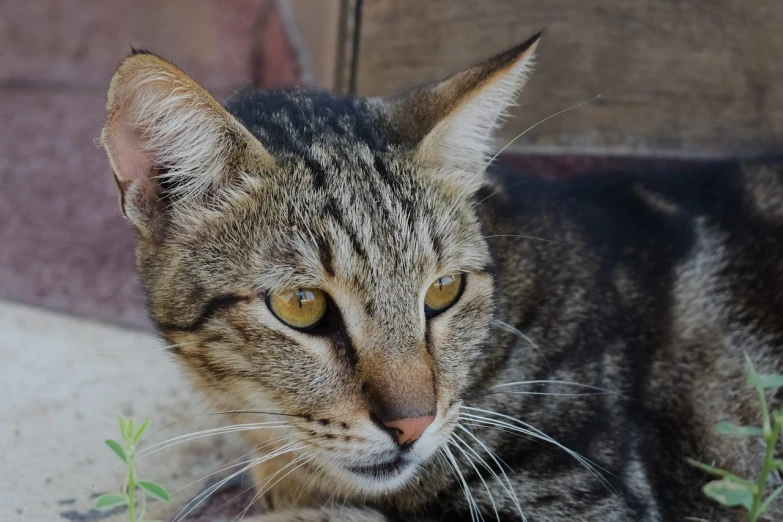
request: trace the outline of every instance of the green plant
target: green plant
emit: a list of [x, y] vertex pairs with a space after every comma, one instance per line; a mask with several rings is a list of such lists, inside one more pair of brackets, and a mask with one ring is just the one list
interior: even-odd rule
[[747, 384], [757, 392], [762, 412], [762, 426], [737, 426], [727, 422], [718, 423], [716, 427], [719, 434], [734, 437], [760, 437], [766, 442], [766, 449], [761, 471], [757, 479], [753, 481], [743, 478], [724, 470], [689, 459], [689, 463], [707, 472], [721, 477], [721, 479], [710, 482], [703, 487], [703, 492], [709, 497], [726, 506], [733, 507], [742, 506], [749, 512], [749, 522], [757, 522], [760, 516], [768, 510], [772, 501], [783, 493], [783, 485], [777, 488], [764, 499], [764, 495], [770, 473], [776, 470], [783, 471], [783, 460], [773, 458], [775, 447], [783, 429], [783, 409], [770, 412], [766, 397], [765, 390], [783, 387], [783, 375], [764, 375], [758, 374], [749, 357], [745, 355], [748, 371]]
[[[109, 493], [101, 495], [96, 502], [96, 508], [109, 508], [124, 505], [128, 506], [129, 522], [143, 522], [146, 508], [147, 496], [165, 502], [169, 502], [169, 494], [163, 486], [154, 482], [138, 479], [134, 465], [137, 446], [145, 430], [149, 424], [149, 420], [145, 420], [135, 430], [133, 418], [128, 419], [118, 414], [119, 425], [124, 443], [123, 445], [112, 439], [105, 440], [106, 445], [115, 453], [126, 466], [126, 477], [122, 490], [118, 493]], [[140, 493], [140, 508], [137, 514], [137, 489]]]

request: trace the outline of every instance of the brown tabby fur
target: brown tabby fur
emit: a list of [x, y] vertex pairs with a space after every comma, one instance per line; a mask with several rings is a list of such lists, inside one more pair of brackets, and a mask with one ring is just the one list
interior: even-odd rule
[[[245, 432], [260, 456], [275, 449], [292, 450], [251, 469], [271, 512], [253, 522], [300, 521], [472, 520], [595, 521], [742, 520], [742, 512], [720, 508], [700, 494], [707, 477], [685, 463], [688, 456], [750, 475], [757, 470], [764, 450], [755, 440], [718, 437], [712, 427], [721, 419], [749, 425], [760, 422], [756, 399], [744, 387], [744, 353], [766, 374], [781, 371], [783, 286], [783, 171], [775, 166], [715, 164], [697, 172], [614, 173], [556, 182], [485, 170], [493, 131], [525, 79], [537, 37], [440, 83], [391, 99], [349, 99], [299, 90], [241, 95], [224, 108], [176, 67], [149, 53], [138, 51], [124, 61], [111, 83], [104, 141], [120, 191], [122, 210], [139, 231], [137, 262], [147, 290], [150, 315], [197, 387], [224, 410], [234, 410], [236, 423], [280, 422]], [[294, 330], [275, 318], [264, 303], [267, 293], [304, 287], [322, 288], [333, 299], [334, 327], [317, 334]], [[420, 415], [435, 391], [437, 419], [413, 446], [400, 448], [370, 413], [382, 406], [400, 417]], [[435, 318], [424, 318], [423, 292], [439, 275], [466, 273], [466, 289], [453, 307]], [[402, 470], [354, 473], [347, 468], [385, 464], [397, 458], [407, 465]], [[783, 520], [777, 504], [768, 520]]]

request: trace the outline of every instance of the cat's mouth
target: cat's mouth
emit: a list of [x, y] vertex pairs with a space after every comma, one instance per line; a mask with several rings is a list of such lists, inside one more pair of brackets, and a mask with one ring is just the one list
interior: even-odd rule
[[367, 466], [346, 466], [346, 469], [353, 473], [367, 478], [380, 479], [386, 479], [395, 477], [410, 465], [409, 460], [400, 455], [393, 459], [388, 461]]

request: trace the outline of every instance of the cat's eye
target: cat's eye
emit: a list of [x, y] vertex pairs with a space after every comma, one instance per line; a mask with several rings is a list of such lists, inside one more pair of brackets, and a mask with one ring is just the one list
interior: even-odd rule
[[271, 293], [267, 295], [267, 304], [274, 315], [282, 322], [296, 329], [309, 330], [319, 326], [325, 319], [328, 311], [327, 296], [323, 291], [313, 288], [301, 288], [296, 290], [279, 293]]
[[428, 317], [433, 317], [443, 312], [452, 306], [458, 299], [462, 293], [464, 282], [464, 277], [461, 273], [457, 273], [442, 276], [435, 280], [427, 290], [424, 298], [425, 314]]

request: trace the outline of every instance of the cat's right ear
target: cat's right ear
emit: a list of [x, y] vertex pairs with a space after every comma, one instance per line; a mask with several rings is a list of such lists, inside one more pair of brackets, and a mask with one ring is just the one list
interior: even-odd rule
[[245, 127], [224, 109], [211, 95], [177, 67], [151, 53], [134, 51], [120, 66], [112, 78], [107, 99], [108, 118], [102, 133], [101, 141], [107, 152], [118, 188], [123, 213], [143, 233], [152, 232], [159, 227], [167, 212], [187, 209], [229, 182], [243, 168], [262, 169], [274, 166], [274, 159]]
[[392, 127], [406, 142], [414, 144], [416, 158], [424, 164], [434, 167], [438, 176], [461, 192], [474, 192], [484, 183], [482, 174], [494, 149], [494, 136], [502, 124], [508, 108], [514, 104], [517, 95], [524, 85], [531, 68], [541, 32], [508, 50], [436, 83], [416, 89], [386, 102], [386, 107]]

